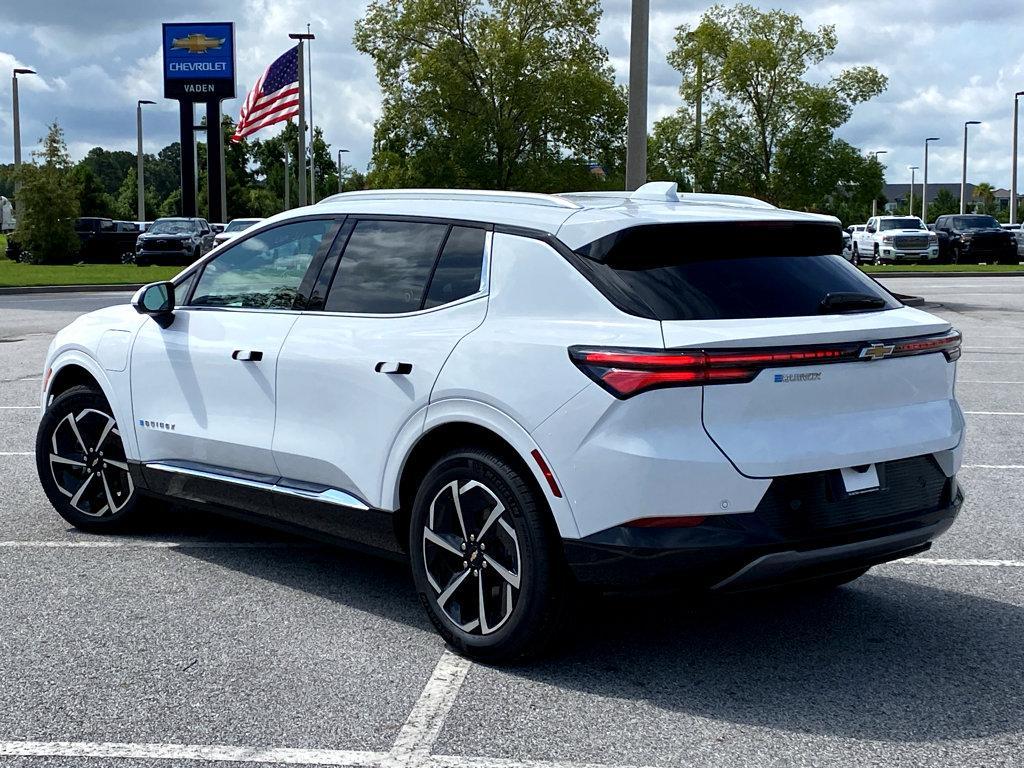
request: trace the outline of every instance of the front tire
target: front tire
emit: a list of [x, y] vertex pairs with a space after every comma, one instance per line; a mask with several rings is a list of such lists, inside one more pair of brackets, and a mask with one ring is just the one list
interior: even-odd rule
[[551, 645], [559, 633], [568, 612], [569, 582], [560, 552], [560, 543], [545, 500], [519, 469], [503, 457], [486, 450], [468, 448], [451, 452], [437, 461], [426, 474], [415, 497], [411, 516], [409, 549], [416, 588], [431, 621], [448, 644], [464, 655], [492, 662], [511, 662], [538, 655]]
[[139, 494], [132, 480], [119, 430], [111, 409], [100, 390], [87, 386], [76, 386], [57, 396], [43, 414], [37, 433], [36, 452], [37, 471], [45, 493], [55, 509], [67, 522], [80, 529], [95, 532], [110, 531], [119, 527], [133, 516], [137, 507]]

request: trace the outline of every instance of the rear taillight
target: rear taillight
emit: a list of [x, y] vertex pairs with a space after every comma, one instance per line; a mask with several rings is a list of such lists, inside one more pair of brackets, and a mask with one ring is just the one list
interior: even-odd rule
[[940, 352], [950, 361], [959, 359], [961, 338], [959, 331], [953, 330], [941, 335], [874, 342], [860, 341], [840, 344], [781, 348], [686, 350], [667, 350], [577, 347], [569, 347], [570, 358], [584, 373], [615, 396], [623, 399], [653, 389], [671, 387], [745, 383], [751, 381], [764, 369], [844, 362], [871, 362], [886, 358]]

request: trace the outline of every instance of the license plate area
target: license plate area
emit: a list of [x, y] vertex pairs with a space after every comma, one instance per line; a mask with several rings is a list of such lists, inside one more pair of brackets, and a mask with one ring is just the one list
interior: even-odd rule
[[842, 468], [839, 471], [843, 489], [847, 495], [853, 495], [873, 492], [879, 490], [881, 485], [878, 467], [874, 464], [854, 467]]

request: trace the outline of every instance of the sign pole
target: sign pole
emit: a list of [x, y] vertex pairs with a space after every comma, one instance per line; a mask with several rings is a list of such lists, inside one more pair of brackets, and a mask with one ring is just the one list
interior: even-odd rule
[[194, 161], [195, 153], [195, 146], [193, 108], [193, 102], [183, 100], [179, 102], [180, 116], [180, 139], [181, 147], [180, 160], [181, 182], [181, 215], [187, 217], [196, 217], [196, 170]]
[[206, 101], [207, 166], [208, 190], [208, 217], [211, 222], [224, 222], [224, 185], [223, 148], [223, 133], [220, 125], [221, 109], [219, 100]]

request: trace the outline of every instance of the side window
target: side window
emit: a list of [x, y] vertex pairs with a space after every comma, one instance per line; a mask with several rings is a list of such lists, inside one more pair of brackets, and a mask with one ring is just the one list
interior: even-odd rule
[[423, 306], [427, 308], [449, 303], [474, 294], [480, 290], [480, 285], [486, 233], [483, 229], [455, 226], [451, 230], [431, 279]]
[[198, 270], [193, 270], [183, 279], [175, 283], [175, 306], [180, 306], [184, 305], [187, 296], [195, 280]]
[[332, 219], [300, 221], [282, 225], [241, 241], [225, 250], [206, 265], [198, 280], [190, 306], [233, 307], [263, 309], [291, 309], [297, 297], [300, 284], [325, 235], [333, 224]]
[[361, 220], [356, 223], [343, 253], [325, 305], [327, 311], [377, 314], [410, 312], [420, 309], [428, 281], [448, 226], [428, 223], [373, 220]]

